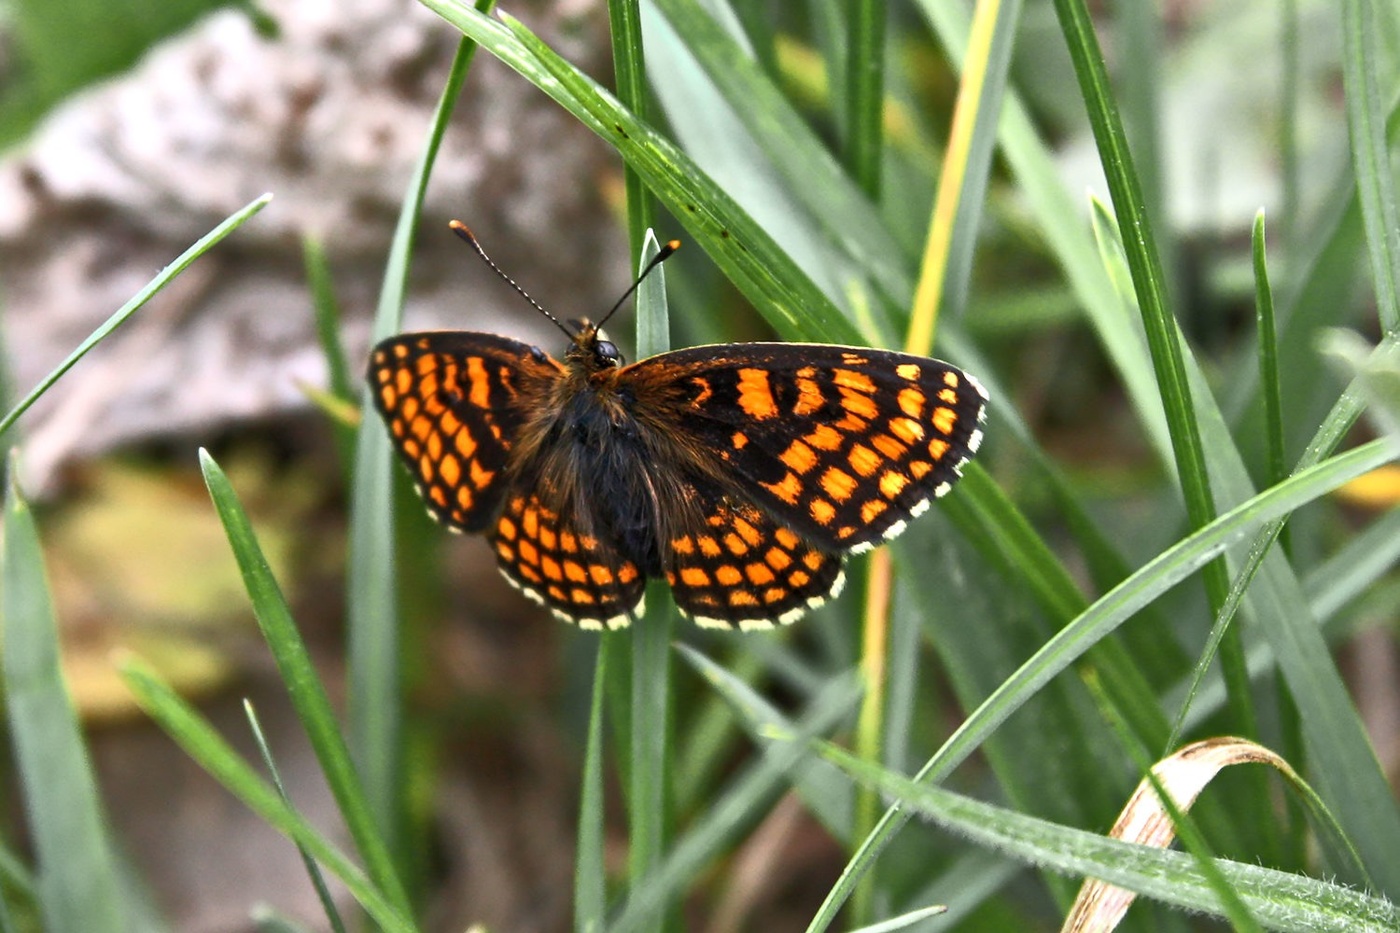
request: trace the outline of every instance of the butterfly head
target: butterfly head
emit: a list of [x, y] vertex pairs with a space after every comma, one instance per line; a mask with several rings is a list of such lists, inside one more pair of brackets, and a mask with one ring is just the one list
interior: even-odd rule
[[567, 359], [579, 363], [589, 372], [599, 372], [620, 367], [625, 361], [617, 345], [608, 339], [604, 331], [597, 325], [585, 318], [568, 322], [575, 326], [576, 330], [572, 337], [573, 344], [567, 352]]

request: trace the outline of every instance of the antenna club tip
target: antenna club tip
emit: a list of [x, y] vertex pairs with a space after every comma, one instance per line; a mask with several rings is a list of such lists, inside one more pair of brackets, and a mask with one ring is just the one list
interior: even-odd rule
[[448, 225], [451, 230], [458, 235], [471, 240], [476, 239], [471, 230], [460, 220], [452, 219]]
[[673, 252], [677, 250], [681, 247], [681, 241], [677, 239], [673, 239], [667, 242], [666, 247], [669, 250]]

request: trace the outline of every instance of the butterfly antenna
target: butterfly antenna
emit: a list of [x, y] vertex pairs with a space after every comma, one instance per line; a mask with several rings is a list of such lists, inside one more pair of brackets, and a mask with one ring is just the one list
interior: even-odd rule
[[623, 304], [637, 289], [650, 273], [661, 263], [674, 254], [681, 244], [679, 240], [671, 240], [662, 246], [656, 255], [648, 262], [632, 285], [628, 288], [611, 309], [596, 323], [595, 327], [599, 329]]
[[449, 228], [459, 237], [470, 245], [484, 262], [504, 281], [538, 311], [568, 335], [573, 338], [573, 333], [551, 313], [545, 309], [516, 282], [501, 269], [488, 255], [468, 227], [456, 219], [449, 221]]

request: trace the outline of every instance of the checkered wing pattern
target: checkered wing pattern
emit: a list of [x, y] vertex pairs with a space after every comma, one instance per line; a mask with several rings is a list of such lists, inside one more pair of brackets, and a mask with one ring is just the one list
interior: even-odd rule
[[839, 593], [844, 581], [841, 556], [818, 549], [756, 507], [717, 496], [705, 504], [703, 527], [674, 537], [670, 542], [670, 565], [665, 571], [679, 609], [704, 627], [755, 629], [790, 622]]
[[372, 353], [369, 374], [373, 402], [387, 424], [395, 448], [412, 475], [431, 516], [454, 531], [484, 531], [495, 517], [504, 493], [503, 475], [511, 446], [533, 407], [563, 373], [562, 366], [520, 342], [491, 334], [458, 332], [405, 334], [380, 343]]
[[537, 492], [523, 493], [510, 492], [490, 537], [499, 565], [507, 580], [532, 599], [550, 609], [556, 617], [592, 629], [624, 627], [643, 611], [645, 576], [634, 563], [620, 556], [607, 541], [576, 528], [577, 515], [566, 509], [550, 508]]
[[664, 371], [665, 389], [654, 393], [664, 409], [676, 413], [676, 430], [714, 453], [739, 490], [803, 538], [828, 551], [859, 552], [895, 536], [934, 499], [946, 493], [980, 443], [987, 395], [974, 378], [943, 362], [894, 352], [825, 345], [757, 343], [684, 349], [633, 364], [640, 382], [653, 382], [652, 365]]

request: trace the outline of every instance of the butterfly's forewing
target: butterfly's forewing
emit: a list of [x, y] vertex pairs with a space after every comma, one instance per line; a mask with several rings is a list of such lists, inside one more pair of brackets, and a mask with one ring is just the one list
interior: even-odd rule
[[978, 383], [957, 368], [940, 361], [893, 352], [828, 345], [755, 343], [691, 348], [643, 360], [623, 372], [639, 389], [639, 400], [674, 419], [675, 429], [720, 460], [737, 490], [810, 541], [830, 551], [862, 550], [896, 535], [935, 498], [946, 492], [981, 442], [986, 395]]
[[463, 332], [429, 332], [399, 335], [379, 343], [372, 352], [368, 377], [374, 404], [383, 417], [396, 450], [408, 468], [431, 515], [452, 530], [480, 532], [494, 520], [504, 494], [506, 460], [523, 424], [562, 373], [560, 365], [522, 342], [490, 334]]

